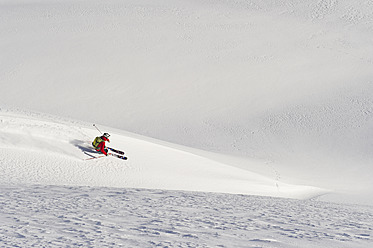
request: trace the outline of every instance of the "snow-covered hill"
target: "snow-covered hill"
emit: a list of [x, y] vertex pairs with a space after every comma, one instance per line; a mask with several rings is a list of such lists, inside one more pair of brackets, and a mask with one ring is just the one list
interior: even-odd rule
[[[0, 217], [2, 224], [0, 228], [0, 245], [7, 247], [47, 246], [52, 247], [70, 246], [161, 247], [272, 247], [369, 247], [373, 241], [372, 224], [373, 210], [371, 206], [339, 205], [320, 201], [320, 195], [331, 192], [321, 188], [284, 183], [279, 171], [274, 171], [275, 179], [252, 172], [258, 167], [274, 168], [262, 161], [246, 159], [246, 168], [252, 167], [253, 171], [238, 168], [229, 163], [217, 162], [227, 160], [237, 165], [237, 161], [214, 154], [141, 136], [118, 130], [112, 130], [110, 145], [125, 150], [129, 160], [122, 160], [112, 157], [89, 159], [99, 155], [93, 152], [89, 142], [98, 132], [89, 124], [49, 115], [18, 111], [0, 110]], [[263, 196], [273, 196], [286, 198], [272, 198]], [[302, 200], [291, 200], [287, 198], [296, 198]], [[257, 197], [246, 195], [262, 195]]]
[[120, 133], [112, 132], [110, 147], [125, 150], [129, 160], [125, 161], [112, 157], [89, 159], [93, 156], [100, 156], [92, 148], [91, 143], [94, 137], [101, 135], [95, 128], [72, 122], [59, 120], [55, 117], [48, 117], [35, 114], [0, 111], [0, 171], [0, 184], [31, 184], [124, 187], [158, 189], [181, 190], [262, 195], [303, 199], [310, 198], [323, 194], [327, 191], [314, 187], [287, 184], [276, 178], [272, 178], [216, 161], [203, 156], [203, 150], [197, 155], [192, 153], [189, 149], [174, 145], [133, 135], [125, 132]]
[[256, 166], [256, 172], [274, 179], [280, 174], [281, 179], [293, 184], [309, 185], [335, 190], [350, 195], [360, 195], [358, 199], [369, 203], [373, 192], [373, 104], [371, 94], [373, 90], [373, 30], [372, 1], [325, 0], [283, 1], [272, 0], [258, 1], [183, 1], [157, 0], [99, 1], [49, 1], [0, 0], [0, 85], [0, 106], [42, 112], [105, 125], [186, 146], [244, 158], [219, 157], [217, 162], [232, 164], [233, 159], [237, 167], [252, 171], [254, 166], [246, 160], [259, 160], [267, 164]]
[[[372, 239], [371, 208], [323, 204], [317, 206], [297, 200], [262, 198], [270, 204], [278, 204], [282, 207], [263, 205], [259, 198], [198, 193], [176, 193], [181, 200], [190, 197], [186, 204], [196, 204], [186, 211], [193, 213], [201, 203], [208, 209], [224, 210], [219, 204], [229, 198], [233, 207], [232, 223], [221, 223], [229, 215], [222, 211], [215, 224], [228, 230], [220, 242], [203, 231], [207, 226], [196, 219], [178, 215], [174, 234], [166, 224], [155, 224], [165, 209], [156, 204], [149, 206], [157, 209], [154, 217], [142, 204], [155, 195], [151, 189], [215, 192], [335, 201], [373, 205], [373, 99], [373, 1], [325, 0], [198, 0], [0, 0], [0, 181], [3, 198], [0, 219], [6, 225], [0, 232], [0, 242], [5, 245], [33, 246], [41, 243], [57, 247], [62, 239], [69, 244], [89, 244], [97, 239], [75, 225], [87, 225], [90, 231], [109, 232], [116, 222], [104, 217], [95, 222], [96, 216], [84, 217], [86, 204], [69, 205], [71, 199], [62, 193], [60, 205], [48, 212], [42, 201], [56, 201], [52, 192], [94, 191], [112, 206], [129, 207], [116, 204], [110, 190], [101, 187], [142, 188], [139, 194], [119, 188], [131, 196], [139, 212], [134, 229], [124, 229], [130, 239], [101, 240], [95, 245], [132, 246], [132, 240], [148, 235], [138, 243], [153, 246], [159, 243], [148, 243], [157, 233], [163, 233], [158, 241], [161, 246], [196, 246], [202, 238], [201, 246], [230, 245], [231, 236], [240, 235], [235, 244], [238, 248], [248, 237], [246, 232], [260, 229], [250, 244], [263, 247], [329, 247], [370, 246]], [[98, 123], [102, 129], [112, 134], [111, 146], [125, 150], [130, 160], [124, 161], [111, 157], [85, 161], [92, 140], [98, 133], [91, 124]], [[39, 233], [51, 227], [47, 222], [40, 226], [42, 215], [33, 220], [31, 213], [43, 210], [53, 223], [59, 211], [85, 221], [76, 223], [65, 217], [58, 218], [67, 225], [55, 228], [45, 236]], [[255, 201], [263, 211], [255, 213], [266, 218], [246, 216], [253, 207], [236, 202]], [[99, 199], [92, 200], [93, 206], [100, 206], [97, 214], [108, 214]], [[266, 211], [275, 211], [289, 214], [283, 218], [268, 217]], [[253, 226], [241, 226], [236, 218], [243, 217], [254, 222]], [[314, 222], [299, 222], [304, 208]], [[174, 237], [180, 233], [194, 240], [189, 243]], [[30, 210], [21, 205], [28, 195]], [[142, 224], [141, 219], [147, 217], [155, 222]], [[217, 212], [201, 213], [208, 219]], [[104, 229], [97, 228], [105, 221], [109, 221]], [[67, 239], [62, 238], [70, 230], [73, 234]], [[18, 205], [19, 216], [11, 209]], [[19, 233], [14, 223], [22, 223]], [[119, 212], [120, 219], [130, 212]], [[325, 209], [328, 216], [317, 215]], [[163, 197], [173, 194], [162, 190]], [[182, 206], [171, 206], [182, 212]], [[294, 229], [288, 222], [301, 227]], [[353, 219], [342, 220], [351, 214]], [[200, 201], [203, 196], [209, 203]], [[196, 227], [196, 234], [189, 231]]]

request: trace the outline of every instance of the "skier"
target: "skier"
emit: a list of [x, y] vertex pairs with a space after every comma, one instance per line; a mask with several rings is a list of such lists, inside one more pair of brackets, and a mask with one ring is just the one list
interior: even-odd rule
[[111, 136], [107, 133], [104, 133], [102, 136], [96, 137], [92, 144], [96, 151], [100, 152], [107, 156], [108, 156], [108, 150], [105, 145], [106, 140], [107, 141], [110, 142], [109, 137]]

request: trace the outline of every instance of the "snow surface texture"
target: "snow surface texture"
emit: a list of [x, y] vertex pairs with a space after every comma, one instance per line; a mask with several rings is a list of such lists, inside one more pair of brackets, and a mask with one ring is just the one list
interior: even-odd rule
[[183, 247], [253, 247], [273, 248], [326, 247], [330, 248], [369, 247], [373, 244], [373, 211], [372, 207], [350, 206], [321, 202], [292, 200], [288, 199], [213, 193], [196, 193], [177, 191], [76, 187], [42, 186], [14, 187], [6, 186], [1, 188], [0, 201], [1, 216], [0, 237], [2, 246], [11, 247]]
[[253, 166], [245, 158], [265, 161], [267, 166], [258, 165], [255, 172], [281, 178], [287, 182], [331, 189], [349, 196], [337, 198], [372, 204], [373, 186], [373, 103], [371, 95], [373, 91], [373, 1], [325, 0], [316, 1], [310, 0], [219, 1], [149, 0], [108, 1], [34, 0], [0, 0], [0, 85], [0, 106], [15, 107], [88, 121], [203, 150], [242, 157], [234, 160], [239, 168], [252, 170]]

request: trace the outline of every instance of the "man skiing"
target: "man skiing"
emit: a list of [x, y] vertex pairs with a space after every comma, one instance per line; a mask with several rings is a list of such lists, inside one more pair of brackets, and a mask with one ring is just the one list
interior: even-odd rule
[[108, 154], [108, 150], [105, 145], [106, 140], [107, 141], [110, 142], [109, 137], [111, 136], [107, 133], [104, 133], [102, 136], [96, 137], [92, 144], [96, 151], [100, 152], [107, 156]]

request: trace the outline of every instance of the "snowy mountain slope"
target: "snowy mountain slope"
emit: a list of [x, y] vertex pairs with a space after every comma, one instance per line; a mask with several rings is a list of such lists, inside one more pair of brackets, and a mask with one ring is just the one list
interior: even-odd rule
[[[251, 133], [263, 128], [263, 119], [274, 117], [281, 118], [284, 112], [296, 108], [301, 115], [313, 110], [309, 125], [314, 128], [325, 122], [330, 125], [327, 132], [339, 128], [333, 122], [340, 114], [363, 110], [361, 106], [350, 106], [343, 96], [359, 100], [360, 96], [350, 96], [351, 87], [367, 91], [371, 89], [372, 66], [372, 7], [369, 1], [220, 1], [52, 1], [45, 0], [23, 5], [23, 1], [6, 1], [2, 0], [0, 33], [4, 37], [1, 45], [2, 84], [1, 103], [96, 122], [194, 147], [243, 155], [250, 155], [267, 151], [262, 146], [252, 151], [243, 148], [253, 147], [264, 138], [271, 138], [276, 129], [270, 127], [257, 137]], [[336, 111], [335, 101], [341, 101], [347, 105]], [[335, 110], [321, 113], [318, 107]], [[285, 127], [291, 128], [293, 123], [284, 122]]]
[[287, 184], [281, 181], [215, 161], [168, 144], [168, 145], [159, 144], [142, 139], [120, 134], [113, 132], [111, 146], [125, 150], [129, 160], [125, 161], [110, 157], [88, 160], [83, 160], [92, 157], [88, 155], [99, 156], [93, 150], [90, 143], [99, 133], [93, 127], [71, 122], [64, 122], [56, 118], [27, 113], [0, 111], [0, 165], [1, 169], [0, 182], [4, 184], [25, 184], [72, 185], [123, 187], [161, 189], [200, 191], [263, 195], [304, 199], [311, 198], [326, 192], [320, 188], [307, 186]]
[[[373, 119], [372, 101], [373, 7], [370, 1], [327, 0], [281, 1], [270, 0], [260, 1], [171, 1], [167, 0], [89, 1], [42, 1], [0, 0], [0, 105], [34, 110], [106, 125], [204, 150], [240, 156], [244, 159], [209, 155], [214, 161], [232, 164], [231, 159], [240, 168], [294, 184], [309, 185], [335, 190], [350, 195], [359, 195], [359, 200], [371, 202], [373, 183], [372, 177]], [[71, 153], [69, 144], [63, 143], [54, 148], [64, 153]], [[33, 138], [28, 138], [13, 146], [32, 144]], [[35, 145], [45, 149], [51, 142], [44, 141]], [[247, 159], [261, 163], [247, 163]]]
[[[0, 246], [34, 246], [197, 247], [372, 247], [372, 206], [332, 204], [320, 201], [329, 200], [372, 205], [373, 185], [373, 103], [371, 95], [373, 91], [373, 1], [323, 0], [212, 0], [0, 0], [0, 223]], [[98, 134], [89, 123], [93, 122], [112, 134], [111, 146], [125, 150], [130, 160], [122, 161], [111, 157], [85, 161], [91, 140]], [[236, 194], [273, 196], [286, 198], [240, 195]], [[216, 194], [207, 192], [222, 192], [235, 194]], [[22, 111], [6, 111], [16, 107]]]
[[218, 247], [315, 248], [323, 247], [334, 248], [370, 248], [373, 242], [373, 208], [367, 207], [335, 204], [315, 201], [240, 195], [157, 190], [59, 186], [1, 186], [0, 203], [1, 218], [0, 233], [0, 245], [7, 247], [26, 247], [37, 246], [60, 247], [190, 247]]

